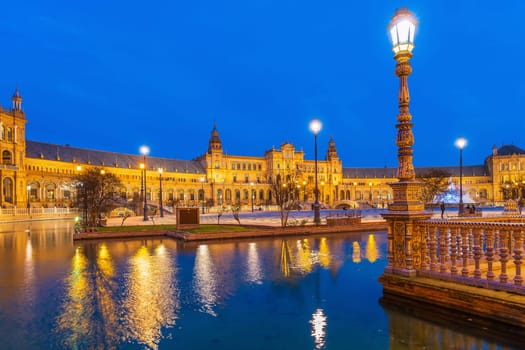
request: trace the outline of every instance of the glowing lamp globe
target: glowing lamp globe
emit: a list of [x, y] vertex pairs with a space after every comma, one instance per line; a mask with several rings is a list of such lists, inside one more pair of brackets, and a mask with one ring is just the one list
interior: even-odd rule
[[310, 129], [314, 135], [317, 135], [320, 131], [322, 127], [322, 125], [321, 121], [317, 119], [314, 119], [310, 122], [309, 127]]
[[410, 11], [406, 8], [401, 8], [397, 10], [392, 18], [390, 23], [387, 28], [389, 32], [392, 43], [392, 49], [394, 52], [395, 56], [402, 55], [410, 55], [414, 47], [414, 38], [416, 29], [418, 22]]

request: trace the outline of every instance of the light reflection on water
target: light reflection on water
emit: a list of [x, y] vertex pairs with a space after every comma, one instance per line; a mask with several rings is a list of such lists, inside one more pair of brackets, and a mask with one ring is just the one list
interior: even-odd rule
[[456, 330], [451, 327], [421, 320], [398, 310], [387, 312], [377, 303], [382, 294], [377, 279], [385, 266], [386, 233], [338, 235], [287, 239], [217, 242], [205, 244], [181, 244], [171, 240], [120, 241], [92, 242], [72, 245], [69, 224], [33, 225], [29, 235], [23, 229], [10, 233], [0, 227], [0, 336], [6, 349], [40, 349], [44, 348], [77, 349], [103, 348], [129, 349], [232, 349], [236, 348], [267, 349], [285, 348], [314, 349], [365, 348], [369, 349], [402, 348], [438, 348], [432, 334], [444, 334], [453, 346], [455, 339], [463, 339], [462, 345], [477, 344], [481, 348], [498, 347], [497, 343]]

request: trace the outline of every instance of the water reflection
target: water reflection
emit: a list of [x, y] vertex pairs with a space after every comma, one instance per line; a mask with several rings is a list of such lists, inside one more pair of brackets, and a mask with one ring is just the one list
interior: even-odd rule
[[321, 308], [318, 308], [312, 315], [312, 319], [309, 321], [312, 326], [311, 334], [314, 340], [315, 346], [316, 349], [320, 349], [324, 348], [325, 344], [326, 332], [327, 322], [327, 318]]
[[261, 264], [258, 252], [256, 243], [248, 243], [247, 262], [247, 282], [258, 284], [260, 284], [263, 277], [262, 269], [261, 268]]
[[213, 316], [217, 315], [214, 309], [217, 299], [217, 281], [216, 279], [217, 275], [212, 262], [208, 245], [199, 245], [196, 252], [193, 281], [194, 285], [194, 289], [198, 297], [198, 301], [201, 306], [200, 310]]
[[352, 244], [353, 253], [352, 254], [352, 262], [356, 263], [360, 263], [361, 261], [361, 251], [360, 247], [359, 242], [355, 241]]
[[[151, 251], [147, 246], [141, 245], [129, 259], [127, 273], [117, 273], [109, 247], [105, 243], [77, 246], [71, 262], [71, 271], [65, 282], [67, 292], [60, 314], [57, 318], [55, 332], [62, 338], [61, 345], [67, 348], [90, 348], [89, 344], [98, 344], [100, 348], [112, 348], [121, 341], [136, 342], [154, 350], [162, 338], [162, 328], [174, 326], [179, 301], [174, 280], [175, 275], [171, 256], [161, 243]], [[118, 283], [122, 278], [124, 283]], [[123, 285], [124, 291], [119, 289]]]
[[[27, 226], [18, 225], [16, 233], [0, 233], [0, 334], [3, 349], [64, 349], [119, 348], [148, 349], [165, 348], [188, 349], [286, 348], [293, 349], [364, 349], [457, 348], [505, 349], [505, 336], [492, 340], [484, 333], [473, 333], [455, 325], [419, 317], [415, 312], [393, 312], [377, 304], [382, 289], [375, 277], [383, 272], [387, 242], [386, 233], [336, 235], [283, 240], [263, 239], [250, 242], [245, 241], [184, 244], [169, 240], [113, 241], [73, 245], [69, 231], [55, 223], [44, 226], [34, 225], [29, 236], [24, 230]], [[522, 341], [523, 335], [512, 338]], [[438, 312], [425, 312], [434, 316]]]
[[179, 297], [174, 280], [175, 272], [171, 255], [161, 243], [153, 249], [149, 248], [145, 245], [141, 246], [129, 262], [130, 267], [126, 283], [127, 289], [123, 303], [123, 314], [126, 315], [124, 320], [125, 328], [125, 338], [129, 341], [136, 341], [155, 350], [163, 336], [162, 327], [171, 327], [175, 324], [176, 316], [176, 311], [179, 307]]
[[372, 233], [368, 235], [368, 238], [366, 248], [366, 257], [370, 263], [373, 263], [378, 259], [379, 255], [379, 250], [376, 243], [375, 237], [376, 236]]

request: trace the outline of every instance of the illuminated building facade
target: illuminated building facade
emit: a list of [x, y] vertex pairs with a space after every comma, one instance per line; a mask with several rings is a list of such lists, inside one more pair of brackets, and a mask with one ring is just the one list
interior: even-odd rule
[[[228, 206], [234, 204], [249, 206], [253, 202], [258, 207], [274, 204], [270, 184], [279, 177], [291, 175], [296, 179], [299, 196], [309, 206], [314, 200], [315, 166], [314, 160], [304, 159], [304, 152], [288, 142], [264, 152], [263, 157], [232, 155], [224, 153], [218, 130], [214, 124], [206, 153], [192, 160], [180, 160], [148, 156], [146, 176], [147, 186], [145, 194], [149, 204], [157, 205], [160, 193], [159, 168], [163, 169], [162, 177], [163, 197], [166, 206], [200, 206], [205, 200], [207, 206]], [[138, 198], [141, 187], [141, 168], [142, 156], [78, 148], [25, 140], [26, 119], [22, 106], [22, 98], [18, 90], [12, 95], [12, 109], [0, 108], [0, 146], [1, 150], [0, 183], [0, 206], [5, 207], [25, 207], [28, 197], [32, 207], [71, 206], [77, 198], [72, 181], [78, 172], [90, 167], [98, 167], [118, 176], [122, 182], [121, 197], [128, 201]], [[336, 207], [371, 206], [384, 207], [392, 201], [392, 190], [389, 184], [397, 181], [396, 168], [354, 168], [344, 167], [337, 153], [335, 142], [331, 138], [324, 160], [318, 160], [319, 199], [322, 205], [331, 208]], [[500, 203], [511, 196], [518, 197], [525, 184], [525, 150], [507, 145], [494, 149], [483, 165], [463, 166], [463, 190], [479, 203]], [[431, 169], [441, 169], [450, 173], [455, 184], [459, 183], [459, 167], [416, 168], [416, 174]]]

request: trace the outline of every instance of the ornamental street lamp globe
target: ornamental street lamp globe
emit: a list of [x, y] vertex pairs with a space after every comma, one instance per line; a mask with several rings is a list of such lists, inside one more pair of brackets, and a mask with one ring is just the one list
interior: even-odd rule
[[412, 55], [412, 51], [414, 47], [414, 41], [415, 33], [418, 22], [410, 11], [406, 8], [399, 8], [395, 13], [391, 20], [390, 24], [387, 28], [389, 32], [392, 43], [392, 49], [397, 61], [397, 57], [406, 57], [408, 60]]

